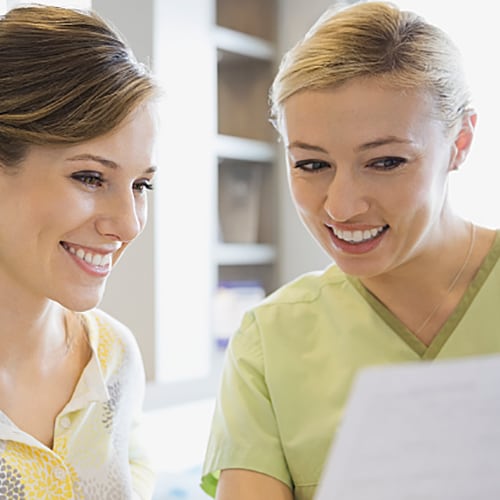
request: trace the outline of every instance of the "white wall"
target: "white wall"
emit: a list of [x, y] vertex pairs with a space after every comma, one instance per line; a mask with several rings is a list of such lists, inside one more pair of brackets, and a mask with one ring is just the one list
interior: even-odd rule
[[[101, 308], [121, 320], [132, 330], [139, 342], [149, 380], [171, 382], [180, 379], [205, 376], [210, 370], [210, 339], [208, 335], [211, 317], [210, 300], [213, 287], [211, 268], [204, 259], [212, 259], [210, 251], [215, 222], [193, 228], [201, 210], [205, 211], [213, 206], [215, 190], [213, 176], [216, 165], [211, 146], [206, 139], [213, 136], [215, 127], [215, 103], [209, 99], [215, 94], [215, 54], [208, 43], [213, 16], [211, 0], [143, 0], [140, 4], [135, 0], [93, 0], [92, 7], [123, 34], [139, 60], [151, 67], [164, 93], [158, 103], [160, 118], [160, 134], [157, 153], [158, 171], [154, 196], [150, 197], [150, 216], [145, 232], [132, 245], [110, 277]], [[203, 185], [202, 193], [195, 191]], [[190, 164], [197, 167], [196, 174]]]

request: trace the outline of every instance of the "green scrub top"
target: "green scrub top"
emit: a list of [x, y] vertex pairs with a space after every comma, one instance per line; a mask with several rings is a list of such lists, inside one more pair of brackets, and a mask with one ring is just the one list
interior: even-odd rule
[[261, 304], [246, 314], [239, 329], [232, 338], [228, 349], [203, 470], [202, 488], [214, 497], [220, 469], [238, 468], [261, 472], [279, 479], [292, 489], [296, 500], [311, 500], [319, 481], [328, 452], [341, 418], [354, 376], [362, 368], [375, 365], [500, 353], [500, 335], [496, 326], [500, 321], [500, 230], [493, 245], [477, 274], [455, 310], [429, 346], [422, 343], [381, 303], [363, 287], [359, 280], [346, 276], [335, 264], [322, 272], [304, 275], [271, 295]]

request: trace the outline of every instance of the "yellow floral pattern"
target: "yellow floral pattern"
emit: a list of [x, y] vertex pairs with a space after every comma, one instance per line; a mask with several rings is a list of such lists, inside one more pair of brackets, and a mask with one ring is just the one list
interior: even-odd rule
[[[144, 371], [138, 348], [133, 336], [123, 325], [97, 309], [83, 315], [94, 355], [82, 375], [71, 400], [56, 420], [53, 449], [49, 449], [21, 430], [0, 411], [0, 500], [125, 500], [133, 498], [151, 498], [154, 477], [144, 453], [128, 444], [140, 441], [133, 436], [142, 404], [144, 385]], [[137, 468], [136, 474], [132, 474], [132, 468]], [[134, 482], [133, 477], [142, 479]]]
[[70, 499], [74, 498], [73, 493], [72, 482], [63, 461], [61, 460], [48, 450], [44, 450], [40, 448], [35, 448], [21, 443], [9, 442], [5, 448], [4, 455], [5, 463], [9, 465], [15, 473], [18, 478], [29, 478], [29, 481], [21, 481], [24, 487], [25, 498], [30, 499]]

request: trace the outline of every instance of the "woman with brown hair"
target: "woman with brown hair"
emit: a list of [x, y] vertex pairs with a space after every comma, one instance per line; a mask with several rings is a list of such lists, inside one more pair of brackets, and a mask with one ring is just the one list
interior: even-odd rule
[[147, 219], [147, 191], [151, 189], [155, 170], [152, 154], [156, 128], [153, 103], [158, 88], [146, 68], [136, 61], [123, 39], [95, 13], [52, 7], [33, 6], [13, 9], [0, 19], [0, 445], [0, 497], [5, 498], [104, 499], [151, 498], [154, 478], [137, 433], [144, 392], [144, 369], [135, 339], [125, 326], [98, 309], [108, 275], [129, 244], [141, 233]]

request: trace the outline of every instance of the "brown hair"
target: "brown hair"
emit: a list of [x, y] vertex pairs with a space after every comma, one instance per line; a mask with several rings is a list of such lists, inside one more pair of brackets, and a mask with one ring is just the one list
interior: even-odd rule
[[57, 7], [31, 6], [12, 9], [0, 19], [0, 162], [5, 166], [14, 166], [21, 161], [30, 145], [77, 143], [91, 139], [113, 130], [134, 108], [154, 95], [157, 90], [156, 84], [145, 66], [137, 62], [120, 34], [95, 13]]
[[402, 89], [422, 89], [430, 92], [436, 103], [440, 118], [449, 130], [459, 123], [470, 105], [469, 90], [465, 80], [458, 50], [446, 33], [414, 13], [400, 10], [390, 3], [372, 1], [340, 9], [331, 9], [324, 13], [303, 39], [296, 44], [284, 57], [270, 92], [271, 113], [273, 121], [278, 128], [282, 105], [287, 98], [301, 90], [332, 88], [355, 78], [377, 77], [391, 87]]

